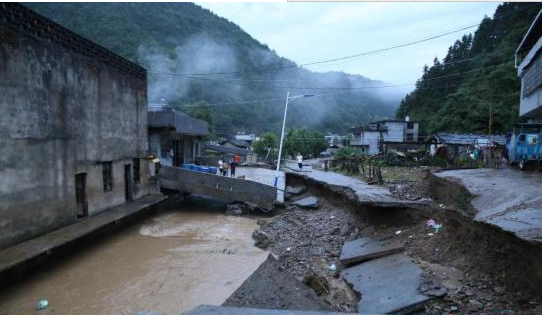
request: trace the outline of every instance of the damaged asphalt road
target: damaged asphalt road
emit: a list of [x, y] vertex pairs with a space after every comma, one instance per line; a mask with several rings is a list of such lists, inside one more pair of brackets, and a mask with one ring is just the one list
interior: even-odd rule
[[[522, 271], [534, 268], [529, 262], [514, 258], [521, 252], [529, 250], [508, 236], [486, 226], [474, 225], [472, 220], [441, 210], [431, 212], [413, 209], [361, 209], [350, 204], [347, 197], [338, 196], [336, 189], [330, 194], [323, 190], [321, 182], [316, 188], [309, 180], [303, 184], [309, 189], [300, 195], [294, 195], [275, 216], [258, 220], [260, 228], [253, 233], [255, 245], [271, 252], [276, 259], [266, 263], [267, 267], [258, 269], [224, 304], [231, 306], [247, 306], [264, 308], [317, 309], [345, 312], [356, 312], [361, 296], [350, 287], [339, 274], [344, 268], [339, 260], [343, 244], [359, 237], [368, 237], [380, 241], [393, 240], [405, 247], [405, 252], [423, 271], [419, 291], [427, 293], [440, 292], [439, 296], [432, 299], [417, 314], [461, 314], [486, 311], [512, 311], [516, 314], [528, 314], [541, 313], [541, 292], [526, 284], [529, 279], [523, 279]], [[316, 195], [319, 205], [318, 209], [295, 207], [294, 201]], [[433, 217], [445, 227], [437, 233], [426, 225], [426, 220]], [[304, 303], [297, 302], [297, 295], [292, 293], [293, 280], [298, 292], [306, 292], [309, 288], [315, 294], [304, 294]], [[414, 183], [420, 187], [428, 187], [427, 183]], [[518, 269], [517, 273], [511, 271], [512, 267]], [[266, 295], [270, 298], [253, 298]], [[518, 287], [513, 283], [517, 279]]]

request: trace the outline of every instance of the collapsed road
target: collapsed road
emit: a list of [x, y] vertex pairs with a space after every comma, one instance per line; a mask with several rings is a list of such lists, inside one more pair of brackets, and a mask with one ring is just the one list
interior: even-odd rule
[[[286, 206], [273, 217], [259, 220], [260, 229], [254, 232], [255, 245], [270, 251], [272, 255], [223, 305], [277, 309], [302, 309], [383, 314], [392, 312], [430, 314], [456, 313], [469, 314], [484, 312], [490, 313], [541, 314], [541, 242], [519, 238], [513, 233], [483, 221], [475, 220], [473, 213], [452, 202], [448, 204], [427, 201], [432, 197], [432, 176], [421, 176], [426, 185], [414, 184], [428, 189], [423, 202], [406, 201], [402, 208], [400, 200], [378, 187], [371, 187], [368, 194], [364, 192], [364, 184], [353, 178], [343, 182], [344, 175], [314, 171], [299, 173], [291, 172], [287, 174]], [[363, 263], [353, 266], [341, 258], [344, 244], [363, 239], [371, 240], [386, 248]], [[466, 189], [464, 195], [455, 199], [469, 200], [473, 198]], [[303, 206], [308, 197], [317, 199], [310, 205]], [[354, 278], [350, 274], [358, 272]], [[342, 182], [350, 185], [341, 186]]]

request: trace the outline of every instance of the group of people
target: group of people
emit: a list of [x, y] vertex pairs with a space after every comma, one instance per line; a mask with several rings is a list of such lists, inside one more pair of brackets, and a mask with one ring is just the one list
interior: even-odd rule
[[241, 155], [237, 154], [232, 158], [231, 158], [227, 161], [226, 161], [224, 156], [220, 157], [218, 162], [219, 172], [220, 175], [225, 176], [235, 177], [236, 167], [240, 162], [241, 164]]

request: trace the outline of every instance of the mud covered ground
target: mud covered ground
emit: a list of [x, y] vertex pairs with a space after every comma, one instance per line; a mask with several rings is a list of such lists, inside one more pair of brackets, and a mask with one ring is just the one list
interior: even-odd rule
[[[378, 240], [393, 240], [405, 244], [405, 253], [414, 259], [425, 272], [421, 290], [437, 287], [445, 288], [448, 292], [444, 297], [432, 300], [420, 314], [541, 314], [541, 248], [536, 245], [519, 242], [512, 236], [495, 230], [485, 225], [474, 223], [470, 218], [449, 210], [446, 205], [435, 205], [434, 210], [398, 209], [361, 209], [336, 194], [330, 196], [324, 189], [305, 182], [309, 188], [307, 192], [288, 201], [284, 209], [272, 217], [259, 220], [260, 229], [253, 234], [257, 246], [268, 249], [277, 259], [269, 258], [264, 267], [259, 269], [226, 301], [224, 305], [293, 309], [322, 309], [344, 312], [355, 312], [359, 297], [338, 275], [342, 267], [338, 260], [343, 243], [363, 235]], [[428, 198], [428, 183], [423, 175], [419, 180], [403, 185], [397, 192], [398, 197], [406, 193], [418, 199]], [[306, 210], [289, 203], [309, 195], [319, 197], [320, 207], [315, 210]], [[425, 223], [430, 217], [444, 225], [438, 233]], [[539, 269], [539, 279], [526, 277], [527, 271]], [[524, 254], [529, 252], [534, 253], [529, 258]], [[332, 264], [338, 268], [333, 272]]]

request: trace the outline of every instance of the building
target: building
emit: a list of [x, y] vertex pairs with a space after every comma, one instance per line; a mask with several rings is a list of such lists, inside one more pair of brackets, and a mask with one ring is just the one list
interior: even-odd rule
[[231, 147], [244, 149], [249, 150], [251, 150], [251, 143], [247, 141], [241, 140], [232, 139], [228, 139], [220, 142], [220, 145]]
[[349, 140], [349, 146], [360, 148], [361, 152], [367, 154], [374, 155], [380, 153], [380, 146], [383, 135], [386, 131], [386, 128], [383, 126], [379, 126], [371, 124], [367, 126], [362, 126], [351, 128], [351, 136]]
[[198, 159], [201, 164], [210, 165], [217, 165], [219, 159], [222, 155], [226, 160], [232, 159], [236, 155], [240, 155], [241, 159], [242, 159], [241, 163], [253, 164], [257, 163], [257, 154], [249, 150], [235, 147], [219, 145], [205, 144], [203, 147], [204, 153], [202, 157]]
[[148, 114], [149, 153], [159, 158], [161, 164], [169, 166], [180, 166], [185, 163], [194, 163], [197, 157], [201, 152], [201, 146], [203, 139], [208, 133], [208, 127], [207, 122], [191, 117], [165, 104], [150, 104]]
[[[440, 132], [435, 134], [429, 139], [428, 144], [430, 145], [429, 150], [430, 155], [437, 155], [454, 163], [459, 158], [467, 158], [474, 148], [484, 149], [488, 148], [489, 140], [488, 135], [474, 134], [466, 134], [444, 133]], [[492, 146], [505, 146], [505, 137], [502, 135], [491, 135]]]
[[76, 34], [16, 3], [0, 3], [0, 245], [1, 249], [73, 223], [79, 218], [97, 214], [147, 194], [152, 188], [147, 164], [147, 78], [145, 69]]
[[257, 138], [255, 134], [247, 134], [244, 132], [238, 132], [234, 137], [235, 140], [245, 141], [249, 143], [250, 144], [252, 144]]
[[345, 136], [343, 136], [336, 134], [330, 134], [330, 133], [324, 136], [324, 137], [327, 142], [329, 146], [336, 146], [340, 147], [343, 146], [345, 138]]
[[521, 122], [532, 123], [541, 123], [542, 107], [542, 98], [541, 100], [542, 91], [541, 87], [542, 81], [542, 68], [541, 57], [542, 41], [541, 37], [542, 27], [542, 13], [540, 11], [522, 40], [515, 53], [515, 64], [517, 68], [518, 75], [521, 80], [520, 107], [519, 114]]
[[422, 149], [425, 147], [418, 142], [419, 132], [419, 123], [410, 121], [408, 116], [405, 120], [384, 120], [370, 123], [366, 126], [351, 128], [351, 138], [349, 142], [351, 146], [360, 147], [364, 153], [372, 155], [390, 150], [394, 150], [404, 152], [409, 150]]

